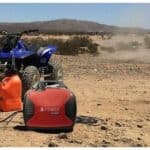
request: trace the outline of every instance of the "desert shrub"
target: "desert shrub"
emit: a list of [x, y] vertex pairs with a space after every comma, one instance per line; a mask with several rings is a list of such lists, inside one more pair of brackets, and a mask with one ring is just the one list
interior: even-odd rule
[[33, 39], [26, 41], [28, 40], [24, 41], [27, 43], [28, 47], [32, 47], [30, 46], [31, 44], [33, 48], [34, 47], [35, 50], [39, 49], [42, 46], [53, 45], [58, 47], [58, 49], [57, 53], [61, 55], [74, 55], [86, 53], [94, 54], [94, 55], [98, 54], [97, 44], [93, 43], [91, 39], [87, 36], [76, 36], [72, 38], [67, 40], [68, 41], [65, 41], [61, 39], [56, 39], [48, 38], [50, 39], [37, 38]]
[[115, 49], [113, 47], [109, 46], [100, 46], [100, 47], [102, 51], [106, 51], [111, 53], [115, 52]]
[[145, 36], [144, 39], [144, 44], [146, 48], [150, 48], [150, 37], [149, 36]]
[[26, 44], [29, 50], [30, 49], [35, 50], [35, 51], [41, 47], [45, 45], [45, 40], [44, 42], [43, 38], [38, 38], [40, 37], [36, 38], [30, 39], [27, 38], [22, 40], [26, 43]]
[[140, 43], [137, 41], [131, 41], [133, 42], [129, 42], [127, 43], [121, 42], [117, 43], [117, 48], [120, 50], [134, 50], [138, 49], [141, 44], [142, 43]]
[[89, 49], [89, 53], [95, 55], [99, 54], [97, 47], [98, 47], [98, 44], [94, 43], [90, 43], [88, 46]]
[[92, 42], [92, 40], [87, 36], [76, 36], [74, 37], [68, 42], [72, 43], [72, 46], [78, 48], [78, 50], [81, 50], [81, 53], [85, 53], [98, 54], [97, 46], [99, 46], [97, 44]]
[[90, 40], [88, 36], [76, 36], [72, 38], [71, 41], [73, 43], [78, 46], [82, 47], [87, 46], [92, 42], [91, 39]]

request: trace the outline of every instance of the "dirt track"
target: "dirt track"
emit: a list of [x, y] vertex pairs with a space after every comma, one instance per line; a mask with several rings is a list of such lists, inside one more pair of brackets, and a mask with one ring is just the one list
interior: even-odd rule
[[[19, 126], [23, 126], [22, 114], [18, 114], [7, 126], [6, 123], [0, 124], [0, 146], [92, 146], [96, 146], [100, 147], [105, 146], [150, 146], [150, 64], [134, 62], [132, 63], [128, 63], [112, 61], [107, 61], [97, 56], [95, 57], [87, 55], [83, 55], [79, 56], [68, 56], [62, 57], [62, 62], [64, 70], [64, 83], [76, 94], [78, 106], [77, 121], [73, 133], [66, 133], [64, 137], [60, 138], [60, 134], [44, 133], [32, 131], [24, 131], [22, 127], [16, 127]], [[1, 113], [0, 119], [9, 114]]]

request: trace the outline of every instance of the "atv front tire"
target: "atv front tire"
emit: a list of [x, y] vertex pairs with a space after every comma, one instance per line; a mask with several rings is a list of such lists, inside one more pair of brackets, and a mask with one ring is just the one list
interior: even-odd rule
[[28, 89], [29, 90], [33, 85], [34, 84], [38, 81], [40, 80], [40, 74], [38, 70], [35, 66], [27, 66], [24, 70], [22, 76], [22, 97], [24, 97], [24, 96]]
[[63, 81], [63, 70], [61, 65], [59, 64], [53, 64], [55, 63], [51, 64], [53, 69], [52, 74], [52, 80]]

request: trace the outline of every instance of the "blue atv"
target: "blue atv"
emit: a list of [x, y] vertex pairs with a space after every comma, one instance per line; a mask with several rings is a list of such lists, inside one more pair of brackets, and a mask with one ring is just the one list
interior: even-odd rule
[[[19, 33], [8, 34], [5, 30], [1, 32], [2, 35], [0, 39], [0, 70], [4, 72], [4, 76], [11, 73], [17, 72], [20, 76], [22, 81], [23, 87], [23, 97], [27, 90], [31, 88], [31, 86], [41, 78], [45, 80], [62, 80], [62, 68], [56, 63], [51, 62], [50, 59], [53, 53], [57, 50], [57, 46], [52, 46], [50, 45], [46, 47], [42, 47], [37, 50], [32, 50], [26, 46], [26, 45], [21, 39], [22, 34], [27, 34], [33, 31], [33, 30], [28, 30], [30, 31], [26, 31]], [[39, 32], [37, 31], [34, 30], [34, 32]]]

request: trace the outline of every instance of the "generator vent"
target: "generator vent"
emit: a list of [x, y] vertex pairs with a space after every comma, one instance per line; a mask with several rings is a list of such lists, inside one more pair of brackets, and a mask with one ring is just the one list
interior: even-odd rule
[[24, 105], [23, 108], [24, 106], [23, 111], [24, 120], [25, 124], [26, 124], [29, 119], [34, 115], [34, 104], [31, 102], [33, 101], [31, 101], [26, 97], [25, 97], [24, 101]]
[[66, 104], [65, 111], [66, 112], [66, 116], [72, 120], [72, 121], [76, 121], [75, 120], [77, 109], [76, 102], [76, 98], [74, 95], [70, 97]]

